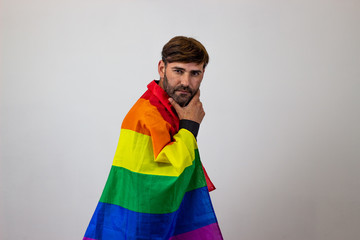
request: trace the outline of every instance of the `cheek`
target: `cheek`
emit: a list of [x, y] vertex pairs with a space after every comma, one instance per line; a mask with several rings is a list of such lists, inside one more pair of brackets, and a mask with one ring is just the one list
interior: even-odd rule
[[198, 89], [200, 86], [202, 79], [194, 79], [192, 82], [192, 88], [194, 89]]
[[167, 77], [169, 86], [174, 87], [178, 85], [179, 83], [179, 81], [176, 75], [175, 77], [173, 74], [171, 74], [167, 75]]

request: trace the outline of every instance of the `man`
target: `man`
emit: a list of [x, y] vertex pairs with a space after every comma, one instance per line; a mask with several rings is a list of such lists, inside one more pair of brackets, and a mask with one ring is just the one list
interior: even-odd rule
[[157, 66], [161, 81], [153, 81], [148, 85], [148, 89], [130, 110], [123, 121], [118, 145], [108, 179], [97, 207], [85, 234], [84, 240], [102, 239], [107, 240], [118, 239], [201, 240], [217, 240], [222, 238], [212, 206], [208, 192], [215, 189], [201, 164], [197, 147], [196, 138], [200, 124], [205, 114], [200, 99], [200, 86], [209, 57], [203, 45], [193, 38], [179, 36], [172, 39], [163, 47], [162, 59]]

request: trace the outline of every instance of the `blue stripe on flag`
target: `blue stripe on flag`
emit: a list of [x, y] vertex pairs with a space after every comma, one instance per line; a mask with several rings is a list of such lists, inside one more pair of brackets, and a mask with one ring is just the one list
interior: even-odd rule
[[104, 239], [108, 240], [129, 239], [169, 239], [171, 236], [194, 230], [208, 225], [217, 222], [208, 191], [206, 186], [186, 193], [182, 202], [178, 210], [172, 213], [164, 214], [158, 214], [140, 213], [128, 210], [117, 205], [99, 202], [84, 237], [94, 239]]

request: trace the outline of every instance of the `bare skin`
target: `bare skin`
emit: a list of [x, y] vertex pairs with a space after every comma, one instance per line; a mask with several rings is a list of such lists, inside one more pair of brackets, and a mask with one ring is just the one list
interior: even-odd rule
[[180, 120], [185, 119], [194, 121], [200, 124], [204, 118], [205, 114], [202, 104], [199, 98], [200, 96], [200, 92], [199, 88], [203, 78], [204, 71], [203, 64], [191, 63], [187, 63], [175, 62], [166, 64], [162, 61], [160, 61], [158, 66], [158, 70], [160, 77], [160, 81], [159, 86], [163, 88], [167, 92], [170, 97], [169, 100], [172, 105], [176, 111], [178, 115]]
[[203, 108], [202, 104], [199, 98], [200, 96], [200, 91], [199, 89], [187, 106], [183, 107], [182, 107], [178, 104], [171, 98], [168, 99], [176, 111], [178, 115], [180, 120], [183, 119], [191, 120], [196, 122], [200, 124], [205, 116], [205, 112]]

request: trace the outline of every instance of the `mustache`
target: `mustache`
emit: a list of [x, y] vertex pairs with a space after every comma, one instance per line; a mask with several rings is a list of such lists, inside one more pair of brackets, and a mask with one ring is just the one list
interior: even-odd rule
[[192, 89], [188, 86], [181, 85], [179, 86], [178, 86], [174, 88], [174, 92], [177, 91], [181, 90], [182, 91], [186, 91], [192, 94], [193, 94], [193, 93]]

